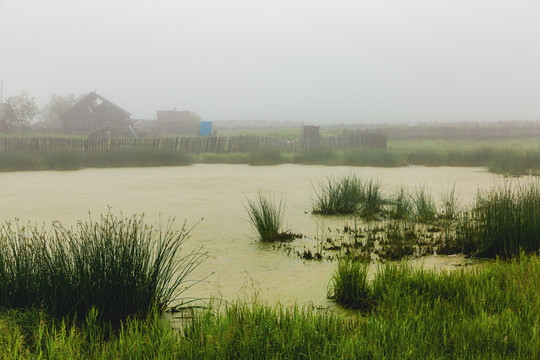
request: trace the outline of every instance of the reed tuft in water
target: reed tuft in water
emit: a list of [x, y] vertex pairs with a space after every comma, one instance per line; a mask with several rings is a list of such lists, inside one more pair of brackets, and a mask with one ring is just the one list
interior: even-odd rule
[[459, 226], [458, 239], [469, 247], [476, 246], [475, 252], [477, 256], [507, 258], [517, 256], [523, 251], [530, 253], [538, 252], [540, 248], [540, 186], [538, 182], [522, 185], [509, 182], [502, 186], [496, 187], [487, 192], [481, 192], [477, 194], [476, 204], [467, 216], [461, 220]]
[[358, 209], [364, 196], [365, 190], [365, 183], [357, 176], [353, 174], [349, 174], [341, 177], [328, 177], [325, 182], [320, 182], [320, 187], [313, 209], [313, 213], [326, 215], [339, 214], [354, 214]]
[[152, 308], [162, 312], [174, 302], [182, 301], [179, 296], [191, 284], [187, 277], [204, 258], [204, 254], [197, 252], [182, 255], [180, 249], [190, 233], [185, 225], [178, 231], [172, 231], [172, 220], [162, 230], [144, 224], [142, 215], [129, 218], [116, 217], [109, 213], [96, 221], [79, 222], [75, 228], [66, 228], [57, 222], [50, 231], [33, 226], [21, 227], [17, 223], [4, 225], [0, 234], [0, 307], [11, 309], [37, 307], [58, 318], [83, 318], [94, 308], [99, 315], [99, 320], [117, 326], [130, 316], [146, 316]]
[[289, 240], [295, 237], [288, 231], [283, 232], [281, 229], [285, 207], [285, 203], [281, 197], [278, 201], [271, 196], [264, 194], [259, 190], [255, 199], [249, 199], [246, 208], [248, 212], [249, 218], [252, 225], [257, 232], [261, 241], [266, 242]]

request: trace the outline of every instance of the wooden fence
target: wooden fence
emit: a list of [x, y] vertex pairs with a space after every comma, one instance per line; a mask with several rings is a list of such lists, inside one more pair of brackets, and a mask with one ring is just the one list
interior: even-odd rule
[[41, 153], [67, 150], [72, 151], [92, 152], [121, 150], [126, 151], [158, 150], [171, 151], [180, 151], [188, 153], [201, 153], [210, 152], [219, 153], [265, 151], [295, 152], [302, 151], [313, 151], [323, 148], [345, 149], [349, 148], [381, 146], [386, 147], [386, 137], [381, 135], [367, 136], [359, 134], [353, 136], [349, 134], [345, 136], [331, 137], [322, 137], [297, 141], [270, 137], [252, 136], [210, 137], [147, 138], [131, 139], [118, 138], [104, 139], [47, 138], [43, 137], [35, 138], [0, 138], [0, 151], [8, 152], [21, 151], [19, 152]]

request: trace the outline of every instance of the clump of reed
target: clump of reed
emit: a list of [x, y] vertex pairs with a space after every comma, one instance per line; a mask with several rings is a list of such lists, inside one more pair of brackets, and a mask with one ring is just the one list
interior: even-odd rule
[[411, 196], [408, 192], [404, 187], [400, 187], [397, 193], [390, 201], [389, 217], [393, 219], [401, 219], [406, 220], [412, 217], [412, 215], [414, 212], [414, 208]]
[[459, 224], [458, 239], [470, 248], [475, 246], [477, 256], [507, 258], [519, 255], [521, 250], [528, 252], [536, 252], [540, 250], [540, 187], [537, 182], [521, 185], [516, 185], [509, 182], [501, 186], [492, 188], [489, 192], [479, 192], [476, 199], [476, 203], [468, 215], [463, 217]]
[[366, 181], [365, 181], [362, 187], [363, 191], [360, 198], [360, 216], [367, 218], [372, 218], [379, 214], [383, 213], [384, 211], [383, 207], [387, 202], [384, 198], [381, 191], [381, 181], [376, 179], [372, 178]]
[[441, 196], [442, 210], [439, 214], [439, 218], [447, 220], [454, 220], [458, 216], [459, 210], [458, 196], [456, 192], [455, 184], [448, 190], [443, 190]]
[[94, 308], [99, 315], [99, 320], [117, 326], [130, 316], [146, 316], [152, 308], [162, 312], [174, 301], [181, 301], [180, 294], [190, 283], [187, 277], [196, 266], [203, 260], [205, 255], [199, 252], [182, 255], [180, 250], [189, 233], [185, 225], [178, 231], [172, 231], [172, 220], [162, 230], [144, 224], [142, 215], [129, 218], [121, 218], [108, 213], [96, 221], [79, 222], [75, 228], [66, 228], [56, 221], [50, 231], [34, 226], [21, 227], [17, 224], [5, 223], [0, 234], [0, 307], [9, 309], [34, 307], [42, 309], [56, 318], [70, 317], [82, 319]]
[[321, 214], [325, 215], [342, 214], [340, 215], [357, 213], [362, 217], [369, 218], [383, 212], [383, 207], [386, 202], [382, 195], [380, 180], [374, 179], [365, 180], [353, 174], [349, 174], [341, 177], [328, 177], [325, 182], [321, 182], [319, 191], [312, 210], [313, 214]]
[[420, 187], [415, 190], [412, 198], [414, 205], [414, 216], [416, 221], [426, 223], [435, 220], [437, 213], [437, 208], [435, 203], [431, 194], [426, 191], [425, 187]]
[[341, 177], [327, 177], [326, 182], [320, 182], [320, 190], [317, 194], [317, 198], [314, 205], [313, 212], [315, 214], [331, 215], [334, 214], [351, 214], [356, 212], [360, 204], [365, 192], [364, 183], [359, 177], [353, 174], [349, 174]]
[[257, 232], [261, 241], [266, 242], [289, 240], [295, 237], [288, 231], [282, 231], [283, 217], [285, 208], [285, 204], [282, 198], [278, 200], [269, 195], [265, 195], [259, 190], [255, 199], [249, 199], [246, 208], [247, 209], [250, 221], [253, 227]]
[[370, 290], [367, 279], [367, 262], [355, 261], [350, 255], [339, 259], [337, 267], [330, 281], [330, 285], [328, 291], [328, 298], [347, 308], [367, 310], [371, 307], [373, 303]]

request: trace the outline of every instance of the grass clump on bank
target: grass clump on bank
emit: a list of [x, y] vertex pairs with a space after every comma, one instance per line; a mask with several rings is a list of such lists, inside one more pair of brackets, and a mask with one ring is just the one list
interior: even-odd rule
[[57, 222], [49, 232], [35, 227], [21, 227], [7, 223], [0, 234], [0, 307], [8, 309], [27, 308], [39, 308], [57, 318], [85, 318], [92, 309], [96, 310], [100, 321], [108, 323], [115, 327], [130, 316], [146, 316], [153, 308], [162, 313], [173, 301], [180, 301], [178, 297], [188, 283], [187, 276], [205, 257], [200, 253], [180, 254], [180, 249], [190, 231], [184, 226], [178, 231], [172, 231], [172, 221], [162, 230], [144, 224], [143, 217], [118, 218], [109, 213], [96, 222], [79, 222], [75, 229], [67, 229]]
[[281, 198], [277, 200], [270, 196], [258, 191], [256, 199], [250, 200], [249, 198], [246, 208], [248, 212], [249, 218], [252, 225], [257, 232], [261, 241], [266, 242], [283, 241], [292, 239], [296, 236], [288, 231], [282, 231], [283, 217], [285, 208], [285, 204]]
[[363, 262], [357, 261], [350, 257], [345, 257], [340, 259], [331, 280], [331, 285], [328, 291], [328, 298], [347, 308], [366, 310], [370, 309], [372, 305], [372, 299], [367, 279], [367, 263]]
[[534, 253], [540, 251], [540, 186], [537, 182], [524, 185], [514, 186], [510, 183], [492, 189], [488, 192], [477, 194], [476, 204], [467, 215], [460, 220], [458, 236], [459, 240], [468, 246], [477, 256], [507, 258], [519, 255], [522, 250], [528, 253]]

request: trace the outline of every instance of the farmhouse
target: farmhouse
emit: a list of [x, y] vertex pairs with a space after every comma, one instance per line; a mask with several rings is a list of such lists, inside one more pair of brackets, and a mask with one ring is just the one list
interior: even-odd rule
[[110, 133], [132, 135], [133, 131], [131, 125], [130, 113], [111, 102], [95, 92], [92, 92], [87, 95], [61, 116], [62, 121], [63, 131], [67, 133], [87, 134], [105, 129]]

